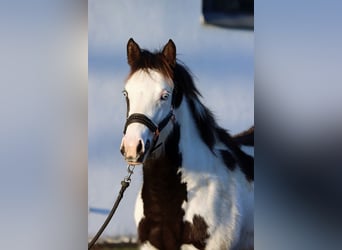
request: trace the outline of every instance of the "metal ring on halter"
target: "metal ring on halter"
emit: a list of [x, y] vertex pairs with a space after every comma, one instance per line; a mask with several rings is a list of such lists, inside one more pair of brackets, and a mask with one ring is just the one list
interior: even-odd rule
[[129, 183], [131, 182], [131, 178], [130, 178], [131, 176], [134, 172], [135, 165], [129, 165], [131, 164], [127, 165], [127, 170], [128, 174], [124, 179], [125, 182]]

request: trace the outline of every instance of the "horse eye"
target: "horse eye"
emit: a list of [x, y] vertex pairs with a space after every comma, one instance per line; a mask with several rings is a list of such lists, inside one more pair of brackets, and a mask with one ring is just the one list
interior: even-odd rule
[[122, 92], [124, 96], [124, 97], [128, 97], [128, 92], [125, 90], [122, 91]]
[[161, 100], [167, 100], [169, 96], [169, 93], [163, 93], [161, 96]]

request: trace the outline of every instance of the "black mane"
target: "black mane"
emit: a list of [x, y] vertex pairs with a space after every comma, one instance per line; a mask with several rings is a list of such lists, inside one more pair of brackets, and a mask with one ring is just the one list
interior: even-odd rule
[[[203, 105], [199, 98], [201, 95], [198, 89], [196, 88], [189, 70], [185, 66], [180, 63], [177, 63], [174, 69], [174, 76], [173, 80], [175, 85], [174, 96], [174, 104], [176, 109], [180, 105], [184, 96], [187, 98], [192, 115], [200, 135], [203, 141], [214, 154], [214, 146], [217, 139], [229, 148], [233, 155], [227, 150], [221, 150], [220, 152], [225, 164], [229, 169], [234, 170], [237, 162], [240, 166], [241, 170], [249, 181], [254, 180], [254, 158], [246, 154], [240, 149], [239, 144], [228, 132], [217, 124], [213, 114], [207, 107]], [[254, 137], [254, 126], [253, 128], [253, 139]]]
[[156, 70], [168, 78], [172, 79], [173, 77], [173, 71], [171, 66], [170, 66], [161, 52], [157, 52], [153, 53], [147, 50], [140, 50], [140, 55], [137, 60], [132, 63], [131, 64], [131, 71], [129, 75], [130, 76], [134, 73], [139, 70], [143, 70], [147, 72], [148, 72], [148, 70], [152, 69]]

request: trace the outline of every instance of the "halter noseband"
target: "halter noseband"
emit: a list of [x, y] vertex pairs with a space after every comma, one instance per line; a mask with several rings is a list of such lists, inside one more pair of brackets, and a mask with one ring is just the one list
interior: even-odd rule
[[151, 132], [154, 133], [154, 140], [156, 141], [161, 131], [168, 123], [170, 119], [174, 116], [173, 111], [172, 109], [167, 116], [157, 125], [150, 119], [145, 115], [140, 113], [134, 113], [129, 116], [126, 121], [123, 133], [126, 134], [127, 127], [132, 123], [140, 123], [148, 127]]

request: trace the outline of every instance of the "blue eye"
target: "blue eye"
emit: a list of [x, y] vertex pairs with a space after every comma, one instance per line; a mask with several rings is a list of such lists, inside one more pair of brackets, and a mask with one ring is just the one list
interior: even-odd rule
[[167, 99], [168, 97], [169, 99], [169, 94], [162, 94], [162, 96], [160, 98], [161, 100], [166, 101]]
[[162, 94], [160, 99], [165, 101], [166, 100], [168, 99], [169, 95], [169, 93], [164, 93]]

